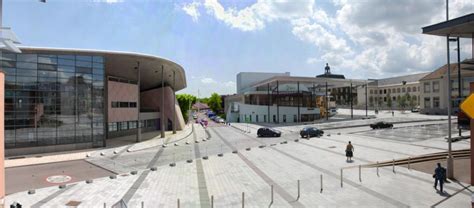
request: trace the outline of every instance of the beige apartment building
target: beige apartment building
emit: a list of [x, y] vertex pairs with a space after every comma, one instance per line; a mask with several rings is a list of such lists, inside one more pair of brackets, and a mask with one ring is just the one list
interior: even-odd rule
[[[448, 83], [447, 64], [430, 73], [420, 80], [421, 90], [422, 90], [420, 107], [422, 113], [429, 114], [447, 114], [448, 96]], [[450, 65], [451, 71], [451, 78], [452, 88], [451, 100], [453, 108], [453, 113], [456, 114], [459, 110], [459, 103], [470, 94], [469, 83], [474, 82], [474, 59], [469, 59], [462, 62], [461, 67], [461, 74], [462, 96], [459, 98], [458, 72], [459, 70], [456, 63]]]
[[[419, 73], [415, 74], [381, 79], [372, 79], [368, 80], [367, 89], [367, 101], [369, 109], [402, 109], [398, 100], [405, 99], [405, 109], [418, 106], [420, 103], [420, 79], [429, 74], [430, 73]], [[360, 108], [366, 106], [366, 92], [365, 85], [357, 86], [357, 106]], [[391, 105], [389, 104], [391, 99]]]

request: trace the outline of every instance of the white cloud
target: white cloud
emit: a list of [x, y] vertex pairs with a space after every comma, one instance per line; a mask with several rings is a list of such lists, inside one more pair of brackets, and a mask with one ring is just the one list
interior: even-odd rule
[[193, 2], [191, 3], [185, 4], [182, 6], [182, 10], [187, 14], [193, 18], [191, 19], [195, 22], [197, 22], [200, 16], [200, 13], [198, 9], [201, 4], [202, 3], [197, 2]]
[[236, 83], [232, 81], [227, 81], [229, 82], [224, 82], [224, 86], [231, 88], [235, 88], [236, 87]]
[[[203, 0], [201, 7], [205, 8], [208, 14], [232, 28], [238, 29], [242, 31], [254, 31], [264, 29], [267, 23], [279, 21], [290, 24], [292, 34], [299, 40], [313, 45], [319, 53], [317, 57], [308, 57], [305, 61], [309, 64], [320, 64], [317, 62], [326, 62], [344, 72], [352, 70], [358, 78], [397, 75], [415, 72], [433, 70], [445, 63], [445, 39], [438, 37], [421, 34], [421, 27], [445, 20], [445, 0], [365, 0], [361, 1], [345, 0], [332, 0], [334, 10], [323, 10], [315, 0], [258, 0], [254, 3], [240, 9], [230, 7], [226, 8], [217, 0]], [[471, 13], [474, 9], [474, 0], [450, 0], [450, 17], [452, 18]], [[470, 53], [470, 41], [462, 42], [461, 48], [464, 56]]]
[[213, 84], [218, 82], [213, 79], [208, 77], [204, 77], [206, 78], [202, 78], [201, 81], [202, 83], [207, 84]]

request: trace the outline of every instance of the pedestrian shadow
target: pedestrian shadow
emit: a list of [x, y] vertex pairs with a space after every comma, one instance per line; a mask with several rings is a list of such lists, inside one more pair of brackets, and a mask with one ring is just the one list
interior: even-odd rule
[[354, 163], [356, 161], [352, 160], [346, 160], [346, 163]]

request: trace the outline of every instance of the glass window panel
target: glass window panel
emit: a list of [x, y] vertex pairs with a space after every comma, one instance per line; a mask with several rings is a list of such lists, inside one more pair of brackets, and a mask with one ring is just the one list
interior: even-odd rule
[[95, 70], [99, 71], [103, 71], [104, 65], [101, 63], [93, 63], [92, 65]]
[[73, 91], [75, 88], [75, 79], [73, 78], [69, 78], [71, 79], [58, 79], [58, 81], [60, 88], [61, 91]]
[[56, 132], [54, 128], [54, 131], [38, 131], [37, 135], [38, 145], [52, 145], [56, 144]]
[[4, 67], [2, 68], [6, 75], [14, 75], [16, 74], [16, 70], [17, 69], [13, 68]]
[[58, 61], [57, 62], [57, 57], [54, 55], [39, 55], [38, 58], [38, 63], [47, 64], [49, 64], [56, 65]]
[[101, 56], [93, 56], [93, 62], [103, 63], [104, 62], [104, 58]]
[[[88, 80], [92, 80], [92, 76], [91, 74], [77, 73], [76, 72], [76, 76], [80, 79]], [[93, 82], [89, 81], [91, 82], [86, 82], [89, 83], [91, 84]]]
[[29, 76], [36, 77], [37, 75], [37, 70], [22, 69], [18, 69], [16, 70], [17, 76]]
[[82, 73], [91, 74], [92, 72], [92, 68], [82, 67], [76, 67], [76, 72], [78, 73]]
[[58, 65], [71, 66], [75, 66], [75, 62], [74, 60], [62, 59], [58, 59]]
[[17, 62], [17, 68], [28, 69], [37, 69], [37, 64], [35, 63], [21, 62]]
[[2, 61], [2, 67], [8, 67], [12, 68], [16, 67], [16, 62], [10, 61]]
[[73, 130], [71, 131], [58, 131], [57, 134], [57, 144], [67, 144], [74, 143], [75, 139], [75, 131]]
[[94, 74], [93, 76], [93, 80], [96, 81], [103, 81], [104, 80], [104, 76], [102, 75], [98, 75]]
[[29, 62], [36, 63], [37, 61], [37, 55], [35, 54], [17, 54], [17, 61], [22, 62]]
[[44, 71], [38, 70], [38, 76], [41, 77], [52, 77], [56, 78], [57, 76], [57, 72], [55, 71]]
[[15, 61], [16, 61], [16, 54], [12, 53], [1, 52], [0, 55], [0, 60]]
[[65, 72], [58, 72], [58, 78], [67, 79], [69, 79], [75, 77], [75, 73]]
[[59, 65], [57, 69], [58, 71], [71, 72], [75, 72], [75, 68], [76, 67], [72, 66]]
[[58, 55], [58, 58], [62, 59], [66, 59], [75, 60], [75, 56], [73, 55]]
[[17, 83], [29, 83], [36, 84], [37, 78], [38, 77], [33, 76], [35, 77], [28, 77], [18, 76], [16, 77]]
[[91, 62], [92, 60], [92, 56], [88, 56], [78, 55], [76, 56], [76, 60], [82, 61], [86, 61]]
[[83, 67], [92, 68], [92, 63], [90, 62], [80, 61], [76, 61], [76, 66], [81, 67]]
[[42, 64], [38, 64], [38, 69], [43, 70], [55, 71], [57, 70], [57, 66], [56, 65]]

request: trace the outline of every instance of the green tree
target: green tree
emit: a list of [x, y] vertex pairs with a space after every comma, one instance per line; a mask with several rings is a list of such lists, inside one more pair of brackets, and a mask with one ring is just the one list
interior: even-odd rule
[[411, 108], [415, 108], [417, 106], [416, 97], [414, 94], [409, 101], [409, 105]]
[[189, 117], [188, 113], [191, 108], [192, 104], [196, 103], [197, 99], [195, 96], [188, 94], [177, 94], [176, 97], [177, 100], [181, 110], [181, 112], [186, 122], [188, 121], [188, 117]]
[[402, 95], [404, 96], [398, 96], [398, 101], [397, 99], [398, 105], [402, 110], [406, 110], [405, 109], [407, 106], [407, 95]]
[[211, 95], [208, 99], [207, 105], [209, 106], [211, 110], [217, 113], [218, 111], [222, 109], [222, 101], [221, 96], [216, 93], [212, 93]]

